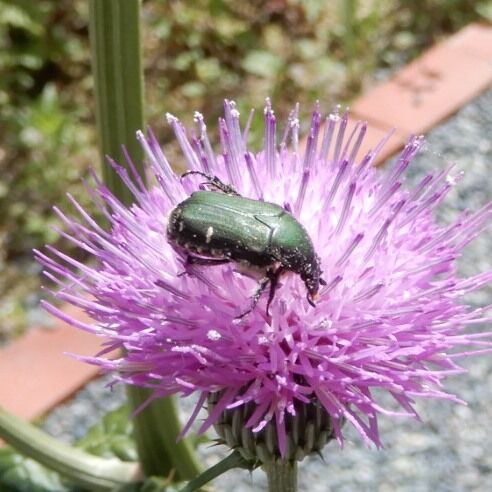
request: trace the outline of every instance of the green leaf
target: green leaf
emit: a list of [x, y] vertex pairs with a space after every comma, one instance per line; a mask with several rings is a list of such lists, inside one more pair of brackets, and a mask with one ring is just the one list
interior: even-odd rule
[[199, 79], [205, 82], [212, 82], [219, 79], [221, 75], [221, 69], [219, 61], [215, 58], [204, 58], [196, 62], [196, 69], [197, 75]]
[[175, 484], [171, 484], [169, 479], [164, 479], [160, 477], [149, 477], [142, 483], [138, 484], [128, 485], [118, 489], [118, 490], [114, 492], [176, 492], [180, 490], [181, 485]]
[[475, 8], [478, 14], [488, 21], [492, 23], [492, 1], [488, 0], [478, 4]]
[[194, 492], [202, 489], [204, 485], [226, 472], [234, 468], [241, 468], [249, 470], [253, 470], [258, 466], [258, 462], [249, 461], [245, 460], [238, 451], [234, 451], [229, 455], [216, 464], [202, 472], [199, 476], [188, 482], [183, 488], [179, 489], [179, 492]]
[[23, 29], [30, 32], [31, 34], [39, 36], [43, 30], [43, 26], [37, 22], [29, 14], [25, 7], [26, 6], [2, 4], [0, 7], [0, 23], [8, 25], [19, 29]]
[[[131, 482], [138, 482], [141, 477], [141, 471], [138, 463], [125, 463], [115, 459], [107, 459], [95, 456], [58, 441], [35, 426], [18, 418], [0, 407], [0, 437], [25, 455], [65, 477], [72, 483], [91, 491], [101, 490], [108, 491]], [[9, 464], [13, 462], [7, 459], [6, 466], [5, 480], [14, 483], [17, 478], [28, 479], [37, 470], [37, 464], [31, 467], [23, 466], [11, 476]], [[18, 458], [14, 458], [13, 464], [21, 464]], [[28, 487], [26, 490], [33, 491], [32, 487]]]
[[133, 427], [133, 422], [129, 414], [129, 409], [127, 405], [124, 405], [119, 408], [105, 415], [102, 420], [92, 427], [86, 435], [77, 444], [78, 447], [91, 454], [102, 457], [109, 458], [115, 457], [123, 461], [137, 461], [138, 459], [135, 443], [132, 437]]
[[276, 55], [266, 51], [257, 50], [249, 52], [242, 62], [243, 69], [250, 73], [261, 77], [270, 78], [274, 77], [282, 68], [284, 64], [283, 60]]
[[71, 490], [65, 487], [62, 483], [58, 474], [44, 467], [35, 461], [25, 457], [17, 453], [11, 448], [0, 448], [0, 489], [4, 492], [63, 492]]

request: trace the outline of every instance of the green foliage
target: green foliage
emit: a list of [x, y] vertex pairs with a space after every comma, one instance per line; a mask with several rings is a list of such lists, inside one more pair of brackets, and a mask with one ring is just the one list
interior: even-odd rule
[[[271, 96], [281, 120], [296, 101], [306, 113], [314, 100], [321, 99], [325, 106], [350, 100], [370, 78], [375, 68], [399, 66], [419, 53], [428, 44], [474, 20], [492, 17], [491, 0], [358, 0], [328, 2], [323, 0], [251, 0], [245, 3], [234, 0], [146, 0], [143, 4], [143, 23], [147, 119], [163, 142], [170, 141], [170, 130], [161, 120], [166, 111], [177, 114], [190, 124], [194, 109], [206, 113], [210, 130], [221, 111], [223, 98], [234, 98], [245, 116], [251, 107], [261, 107], [266, 96]], [[0, 313], [4, 321], [0, 333], [0, 338], [17, 334], [32, 319], [24, 314], [34, 304], [31, 292], [38, 290], [38, 280], [24, 280], [37, 274], [29, 265], [31, 247], [40, 247], [58, 237], [47, 225], [58, 225], [51, 211], [52, 203], [69, 210], [64, 192], [69, 191], [92, 210], [79, 180], [97, 160], [88, 36], [88, 2], [84, 0], [11, 0], [0, 3], [0, 249]], [[262, 140], [261, 117], [259, 113], [254, 119], [250, 135], [251, 143], [258, 145]], [[179, 167], [180, 158], [173, 142], [167, 149], [172, 163]], [[68, 242], [60, 240], [60, 247], [71, 254], [77, 254]]]
[[[59, 475], [34, 461], [19, 454], [10, 447], [0, 448], [0, 491], [6, 492], [83, 492], [82, 489], [70, 485]], [[137, 458], [135, 444], [132, 438], [133, 425], [127, 404], [107, 414], [102, 420], [89, 430], [86, 436], [77, 443], [77, 447], [86, 452], [103, 458], [134, 462]], [[172, 484], [172, 474], [169, 478], [155, 477], [148, 477], [144, 482], [129, 484], [114, 492], [174, 492], [181, 489], [182, 485]]]
[[116, 458], [123, 461], [131, 462], [138, 460], [135, 444], [132, 438], [133, 422], [129, 414], [129, 410], [127, 405], [123, 405], [118, 409], [109, 413], [103, 417], [103, 419], [90, 429], [86, 436], [77, 443], [77, 447], [91, 454], [106, 458]]
[[150, 102], [151, 118], [158, 117], [162, 106], [162, 95], [166, 94], [166, 109], [180, 115], [192, 114], [191, 108], [199, 110], [214, 118], [220, 114], [224, 97], [237, 99], [249, 107], [262, 105], [267, 96], [272, 97], [280, 113], [286, 113], [298, 99], [301, 103], [319, 97], [332, 99], [339, 94], [344, 84], [343, 66], [335, 53], [330, 53], [330, 40], [336, 9], [327, 2], [313, 0], [309, 2], [289, 1], [266, 1], [239, 2], [232, 0], [198, 0], [192, 3], [183, 1], [168, 2], [156, 1], [146, 3], [151, 23], [146, 31], [148, 76], [147, 98]]
[[[0, 448], [0, 490], [3, 492], [90, 492], [68, 484], [56, 473], [39, 464], [32, 459], [26, 458], [19, 454], [11, 448]], [[170, 480], [157, 477], [149, 477], [144, 482], [138, 483], [133, 483], [119, 488], [113, 492], [178, 492], [184, 485], [172, 484]]]
[[145, 482], [138, 484], [132, 484], [121, 488], [114, 492], [179, 492], [182, 486], [177, 484], [171, 484], [169, 480], [156, 477], [151, 477], [147, 479], [146, 478]]
[[[137, 460], [137, 453], [135, 443], [132, 437], [133, 425], [133, 421], [129, 414], [129, 408], [126, 404], [119, 408], [105, 415], [101, 421], [92, 427], [86, 435], [77, 443], [77, 447], [91, 454], [105, 458], [116, 458], [123, 461], [132, 462]], [[114, 492], [173, 492], [181, 488], [175, 484], [171, 484], [172, 476], [165, 479], [158, 477], [148, 477], [143, 483], [135, 484], [129, 484]]]
[[[10, 448], [0, 448], [0, 490], [3, 492], [91, 492], [66, 484], [58, 474], [44, 467], [33, 460], [22, 456]], [[149, 477], [143, 482], [139, 483], [129, 484], [120, 488], [113, 492], [176, 492], [180, 490], [183, 485], [171, 484], [169, 479], [164, 479], [157, 477]]]
[[[79, 127], [80, 121], [89, 116], [83, 86], [73, 87], [72, 83], [83, 84], [88, 73], [88, 55], [85, 28], [80, 32], [73, 31], [75, 27], [81, 28], [80, 10], [70, 13], [69, 2], [60, 2], [16, 0], [0, 4], [0, 99], [1, 155], [0, 213], [3, 219], [2, 230], [5, 234], [4, 243], [8, 259], [24, 253], [32, 247], [46, 241], [51, 241], [57, 236], [46, 227], [46, 218], [54, 199], [58, 199], [63, 192], [60, 186], [60, 175], [66, 186], [79, 180], [81, 168], [76, 164], [87, 158], [82, 156], [93, 143], [92, 129], [86, 126]], [[85, 65], [85, 72], [79, 65]]]
[[487, 9], [491, 9], [491, 0], [486, 0], [399, 0], [394, 3], [394, 7], [388, 12], [387, 23], [396, 27], [392, 33], [393, 42], [390, 50], [381, 54], [383, 60], [391, 64], [400, 52], [406, 53], [406, 57], [414, 57], [423, 49], [440, 39], [443, 35], [454, 32], [471, 22], [487, 18]]
[[10, 0], [0, 3], [0, 263], [0, 312], [3, 322], [0, 332], [0, 341], [19, 333], [34, 319], [40, 318], [35, 309], [39, 287], [38, 270], [32, 266], [31, 249], [53, 241], [58, 237], [47, 224], [58, 225], [50, 208], [55, 202], [66, 208], [67, 204], [64, 194], [69, 189], [88, 203], [81, 191], [80, 179], [97, 156], [94, 141], [94, 131], [90, 121], [89, 65], [85, 1]]
[[47, 469], [33, 460], [22, 456], [9, 447], [0, 448], [0, 489], [5, 492], [63, 492], [73, 490], [66, 487], [56, 473]]

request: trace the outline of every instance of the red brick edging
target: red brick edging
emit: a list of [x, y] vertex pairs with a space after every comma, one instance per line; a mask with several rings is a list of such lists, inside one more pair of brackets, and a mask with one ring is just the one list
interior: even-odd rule
[[395, 127], [396, 134], [388, 143], [378, 161], [380, 163], [401, 148], [411, 134], [423, 134], [492, 85], [492, 26], [477, 24], [471, 24], [446, 40], [432, 47], [417, 59], [403, 68], [391, 79], [372, 88], [352, 104], [351, 111], [353, 120], [367, 120], [369, 126], [362, 152], [374, 147], [384, 133]]
[[[75, 329], [59, 321], [51, 328], [33, 328], [23, 336], [0, 351], [0, 406], [20, 417], [31, 420], [44, 414], [62, 401], [68, 398], [88, 381], [97, 375], [99, 370], [97, 367], [82, 363], [65, 354], [70, 353], [85, 355], [93, 355], [100, 350], [101, 339], [92, 334]], [[77, 316], [78, 319], [87, 321], [88, 317], [79, 309], [67, 305], [64, 311]]]
[[[400, 149], [410, 135], [424, 133], [492, 85], [492, 26], [472, 24], [448, 39], [431, 48], [416, 60], [405, 67], [387, 82], [377, 85], [354, 102], [351, 109], [352, 123], [360, 119], [369, 121], [369, 126], [361, 153], [375, 147], [382, 137], [396, 126], [396, 131], [378, 159], [378, 164]], [[41, 416], [71, 395], [97, 374], [98, 369], [65, 356], [66, 352], [93, 356], [100, 348], [101, 339], [58, 322], [53, 329], [32, 329], [21, 339], [0, 350], [0, 406], [21, 417], [29, 420]], [[66, 310], [83, 319], [87, 316], [79, 310], [67, 306]]]

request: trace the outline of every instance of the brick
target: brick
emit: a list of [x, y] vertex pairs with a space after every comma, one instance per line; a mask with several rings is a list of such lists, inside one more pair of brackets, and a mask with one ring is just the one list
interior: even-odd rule
[[[12, 343], [0, 351], [0, 405], [8, 411], [26, 420], [31, 420], [42, 415], [67, 398], [98, 374], [99, 368], [77, 361], [64, 353], [69, 352], [82, 355], [95, 355], [101, 348], [102, 339], [92, 334], [68, 326], [61, 321], [52, 329], [34, 328], [19, 340]], [[88, 316], [71, 306], [63, 310], [86, 322]]]
[[479, 24], [471, 24], [449, 39], [449, 47], [458, 50], [462, 50], [472, 56], [480, 58], [492, 64], [492, 26]]
[[433, 48], [399, 72], [393, 79], [374, 88], [366, 95], [355, 101], [352, 107], [358, 116], [385, 127], [395, 126], [405, 134], [419, 134], [427, 131], [440, 121], [449, 116], [492, 84], [492, 65], [483, 59], [472, 56], [466, 50], [453, 48], [452, 43], [448, 41]]

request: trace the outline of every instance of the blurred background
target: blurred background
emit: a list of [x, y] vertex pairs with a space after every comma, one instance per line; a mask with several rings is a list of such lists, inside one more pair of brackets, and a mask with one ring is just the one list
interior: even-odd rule
[[[303, 113], [307, 113], [318, 98], [326, 112], [336, 104], [347, 104], [376, 79], [385, 78], [428, 46], [472, 21], [492, 19], [492, 2], [488, 0], [251, 0], [245, 3], [234, 0], [145, 0], [143, 4], [143, 38], [146, 84], [146, 119], [173, 156], [171, 136], [163, 117], [166, 111], [173, 113], [189, 124], [195, 109], [204, 113], [212, 132], [225, 97], [235, 99], [243, 113], [263, 105], [265, 97], [270, 96], [281, 119], [297, 101]], [[0, 320], [0, 344], [19, 335], [29, 326], [47, 322], [38, 307], [41, 280], [39, 267], [33, 262], [31, 248], [61, 240], [47, 225], [57, 225], [51, 210], [53, 204], [66, 208], [65, 192], [70, 191], [91, 211], [91, 205], [80, 181], [90, 166], [98, 166], [88, 39], [88, 2], [84, 0], [0, 0]], [[253, 144], [260, 141], [260, 129], [252, 127]], [[62, 249], [74, 256], [73, 247], [63, 243]]]

